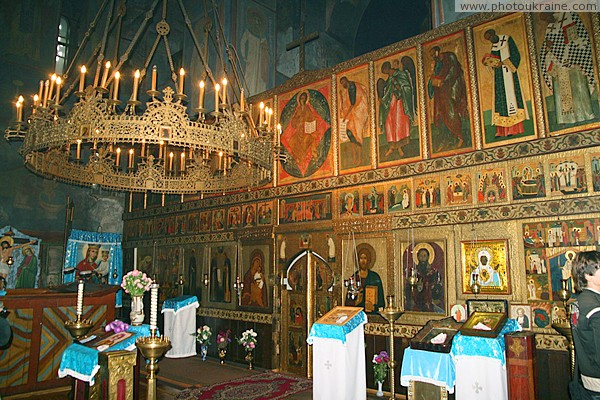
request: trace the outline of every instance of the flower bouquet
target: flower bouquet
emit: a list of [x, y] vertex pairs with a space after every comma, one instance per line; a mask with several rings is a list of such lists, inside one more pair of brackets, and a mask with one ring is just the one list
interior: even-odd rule
[[256, 336], [257, 338], [257, 333], [252, 330], [254, 329], [248, 329], [242, 333], [242, 337], [237, 339], [238, 343], [242, 345], [246, 351], [251, 351], [255, 349], [257, 341]]
[[228, 329], [227, 331], [220, 331], [217, 336], [217, 341], [218, 353], [221, 365], [222, 364], [224, 364], [225, 359], [228, 345], [231, 341], [230, 335], [232, 331]]
[[201, 345], [209, 345], [212, 334], [210, 327], [206, 325], [202, 327], [197, 329], [197, 332], [194, 334], [196, 338], [196, 341]]
[[230, 334], [231, 336], [231, 330], [226, 330], [228, 331], [220, 331], [217, 336], [217, 345], [219, 349], [226, 349], [228, 345], [231, 341]]
[[140, 270], [134, 270], [127, 273], [123, 278], [121, 286], [125, 291], [133, 297], [136, 296], [143, 296], [145, 292], [149, 290], [152, 283], [153, 283], [152, 279]]
[[386, 351], [382, 351], [378, 354], [374, 354], [372, 362], [374, 371], [374, 377], [376, 382], [383, 382], [387, 376], [389, 368], [389, 364], [390, 360], [388, 353]]
[[197, 342], [201, 345], [201, 358], [204, 362], [206, 359], [208, 347], [212, 333], [209, 326], [205, 325], [202, 327], [197, 329], [196, 333], [194, 334]]

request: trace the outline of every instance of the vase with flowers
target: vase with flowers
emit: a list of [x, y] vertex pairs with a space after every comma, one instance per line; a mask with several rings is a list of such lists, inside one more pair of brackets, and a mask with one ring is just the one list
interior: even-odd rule
[[232, 331], [228, 329], [227, 331], [220, 331], [217, 336], [217, 341], [218, 353], [221, 365], [222, 364], [224, 364], [225, 359], [227, 351], [227, 347], [231, 340], [230, 336]]
[[383, 382], [388, 375], [390, 358], [386, 351], [381, 351], [380, 353], [374, 354], [372, 362], [374, 371], [374, 378], [378, 386], [377, 397], [383, 397], [383, 392], [382, 388]]
[[204, 362], [206, 359], [208, 347], [212, 333], [210, 327], [206, 325], [202, 327], [197, 329], [195, 334], [196, 340], [200, 345], [201, 349], [201, 358]]
[[144, 319], [143, 296], [145, 292], [149, 290], [153, 282], [151, 278], [141, 271], [137, 270], [134, 270], [127, 273], [123, 278], [121, 286], [131, 297], [131, 310], [130, 315], [131, 325], [140, 325], [143, 323]]
[[254, 329], [248, 329], [242, 333], [242, 337], [237, 339], [238, 343], [243, 346], [246, 352], [245, 360], [249, 363], [248, 369], [253, 370], [253, 352], [256, 347], [257, 341], [257, 333], [252, 330]]

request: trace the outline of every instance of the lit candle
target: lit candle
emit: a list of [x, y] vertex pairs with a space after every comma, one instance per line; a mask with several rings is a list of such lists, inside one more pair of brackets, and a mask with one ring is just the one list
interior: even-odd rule
[[79, 91], [79, 92], [83, 92], [85, 87], [85, 75], [87, 71], [86, 67], [84, 64], [80, 69]]
[[180, 170], [181, 172], [185, 171], [185, 152], [183, 151], [181, 152], [180, 161]]
[[81, 139], [77, 139], [76, 159], [79, 160], [81, 157], [81, 145], [82, 141]]
[[[138, 88], [139, 83], [140, 73], [139, 69], [137, 69], [134, 75], [133, 93], [133, 97], [132, 100], [135, 101], [137, 100], [137, 96]], [[142, 152], [143, 154], [143, 149]]]
[[222, 169], [221, 168], [221, 165], [222, 161], [223, 153], [221, 150], [218, 154], [219, 156], [218, 170]]
[[108, 77], [109, 71], [111, 67], [111, 63], [112, 62], [108, 61], [105, 63], [105, 67], [101, 83], [101, 87], [106, 88], [106, 84]]
[[182, 68], [180, 68], [179, 73], [180, 78], [179, 79], [179, 89], [178, 93], [181, 94], [183, 94], [184, 90], [184, 82], [185, 70]]
[[215, 112], [218, 112], [219, 108], [219, 96], [220, 86], [217, 82], [217, 84], [215, 84]]
[[129, 168], [132, 169], [134, 164], [134, 150], [132, 147], [129, 151]]
[[263, 124], [264, 114], [264, 109], [265, 107], [264, 102], [260, 102], [259, 106], [260, 110], [259, 119], [259, 125], [261, 125]]
[[56, 83], [57, 76], [56, 74], [52, 74], [50, 81], [49, 91], [47, 97], [47, 99], [51, 100], [53, 97], [53, 92], [55, 81]]
[[19, 101], [18, 100], [15, 104], [16, 108], [16, 116], [17, 122], [22, 122], [22, 103]]
[[120, 147], [117, 147], [116, 152], [116, 166], [119, 167], [120, 165], [120, 161], [121, 151]]
[[152, 91], [156, 91], [157, 75], [157, 67], [155, 64], [152, 69], [151, 84], [151, 89]]
[[244, 89], [242, 88], [240, 92], [240, 110], [243, 111], [244, 111], [245, 106], [244, 101]]
[[203, 107], [204, 109], [204, 103], [205, 87], [205, 83], [202, 79], [199, 84], [199, 89], [198, 108], [202, 109]]
[[83, 313], [83, 302], [84, 286], [84, 282], [83, 280], [79, 280], [78, 286], [77, 303], [76, 313], [79, 318]]
[[40, 100], [39, 96], [37, 94], [33, 96], [34, 104], [33, 102], [34, 109], [33, 107], [32, 113], [34, 113], [36, 112], [36, 108], [39, 104], [39, 100]]
[[113, 94], [113, 100], [118, 100], [118, 93], [120, 77], [120, 72], [118, 71], [116, 71], [114, 75]]
[[165, 141], [161, 140], [159, 142], [159, 154], [158, 158], [161, 159], [163, 158], [163, 148], [164, 142]]
[[58, 104], [60, 103], [60, 91], [62, 83], [62, 79], [59, 75], [56, 80], [56, 88], [55, 103]]
[[225, 77], [222, 81], [223, 89], [223, 97], [222, 95], [223, 103], [226, 104], [227, 104], [227, 84], [228, 82], [226, 78]]
[[157, 308], [158, 300], [158, 293], [159, 285], [154, 282], [151, 286], [151, 296], [150, 323], [150, 327], [151, 331], [156, 331], [157, 327], [157, 314], [158, 306]]
[[169, 154], [169, 170], [172, 171], [173, 169], [173, 160], [174, 154], [175, 153], [171, 152]]
[[39, 98], [41, 102], [43, 98], [44, 82], [43, 80], [40, 80], [39, 87], [38, 98]]
[[145, 155], [145, 139], [142, 139], [141, 144], [141, 157], [144, 157]]
[[281, 144], [281, 137], [282, 129], [281, 124], [278, 123], [277, 126], [277, 145], [280, 146]]
[[267, 124], [269, 130], [271, 127], [272, 118], [273, 114], [273, 110], [272, 108], [268, 108], [267, 113], [268, 117]]
[[49, 80], [46, 80], [44, 84], [44, 91], [42, 105], [44, 107], [48, 106], [47, 105], [48, 94], [49, 88]]

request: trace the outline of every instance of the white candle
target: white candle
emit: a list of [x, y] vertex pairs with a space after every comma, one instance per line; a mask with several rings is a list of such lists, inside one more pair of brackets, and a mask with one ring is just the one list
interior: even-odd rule
[[157, 321], [158, 299], [158, 293], [159, 285], [155, 283], [154, 282], [151, 286], [151, 298], [150, 321], [150, 327], [151, 331], [157, 329]]
[[281, 144], [281, 137], [282, 129], [281, 124], [277, 124], [277, 145], [280, 146]]
[[185, 152], [183, 151], [181, 152], [180, 171], [183, 172], [185, 171]]
[[132, 147], [129, 151], [129, 162], [128, 166], [131, 170], [133, 168], [134, 162], [134, 150]]
[[87, 71], [86, 67], [87, 66], [83, 65], [80, 70], [79, 93], [84, 91], [85, 83], [85, 75]]
[[259, 125], [262, 125], [263, 123], [264, 113], [264, 109], [265, 107], [264, 102], [260, 102], [259, 106], [260, 110], [259, 119]]
[[83, 311], [83, 301], [84, 285], [84, 281], [80, 280], [78, 284], [77, 305], [76, 312], [78, 317], [82, 315]]
[[198, 108], [204, 108], [204, 103], [205, 87], [205, 83], [202, 79], [199, 84], [199, 93], [198, 104]]
[[141, 157], [144, 157], [145, 155], [145, 139], [142, 139], [141, 144]]
[[171, 152], [169, 154], [169, 171], [172, 171], [173, 169], [173, 160], [174, 154], [175, 153]]
[[151, 89], [152, 91], [156, 91], [157, 73], [157, 67], [155, 64], [152, 69], [151, 85]]
[[20, 100], [16, 102], [16, 116], [17, 122], [22, 122], [22, 111], [23, 105], [21, 101]]
[[218, 112], [219, 108], [219, 96], [220, 86], [217, 82], [217, 84], [215, 84], [215, 112]]
[[40, 100], [39, 96], [36, 94], [33, 99], [34, 100], [32, 112], [34, 114], [36, 112], [36, 108], [39, 104], [39, 100]]
[[268, 108], [267, 112], [268, 118], [268, 123], [267, 121], [268, 129], [272, 128], [271, 127], [272, 118], [273, 114], [273, 110], [272, 108]]
[[52, 100], [53, 94], [53, 90], [55, 82], [56, 82], [57, 76], [56, 74], [52, 74], [50, 81], [49, 91], [48, 92], [47, 99]]
[[113, 100], [118, 100], [118, 95], [120, 76], [120, 72], [118, 71], [116, 71], [114, 75], [113, 94]]
[[46, 80], [44, 84], [44, 91], [42, 105], [45, 108], [47, 105], [48, 94], [49, 88], [49, 84], [50, 84], [48, 80]]
[[185, 70], [182, 68], [180, 68], [179, 73], [180, 77], [179, 82], [179, 89], [178, 93], [181, 94], [183, 94], [184, 90], [184, 82]]
[[109, 71], [111, 67], [111, 65], [110, 61], [107, 61], [105, 65], [105, 69], [103, 75], [101, 83], [101, 87], [104, 88], [106, 87], [106, 84], [108, 76]]
[[243, 111], [244, 111], [245, 106], [244, 101], [244, 89], [242, 88], [240, 92], [240, 110]]
[[222, 95], [223, 103], [226, 104], [227, 102], [227, 84], [228, 82], [226, 78], [225, 77], [222, 81], [223, 89], [223, 97]]
[[81, 139], [77, 139], [77, 146], [76, 157], [78, 161], [81, 157], [81, 145], [82, 141]]
[[42, 80], [40, 80], [39, 86], [39, 90], [38, 97], [40, 100], [41, 102], [43, 99], [44, 81]]
[[62, 83], [62, 79], [59, 75], [56, 80], [56, 90], [55, 103], [58, 104], [60, 103], [60, 90]]
[[138, 249], [136, 246], [133, 250], [133, 268], [135, 270], [137, 270], [137, 255]]
[[133, 97], [132, 100], [135, 101], [137, 100], [138, 85], [139, 85], [140, 72], [139, 69], [137, 69], [134, 75], [133, 93]]
[[161, 140], [159, 142], [159, 154], [158, 158], [161, 159], [163, 159], [163, 148], [164, 142], [165, 141]]
[[116, 150], [116, 166], [118, 167], [120, 166], [120, 162], [121, 150], [119, 146]]

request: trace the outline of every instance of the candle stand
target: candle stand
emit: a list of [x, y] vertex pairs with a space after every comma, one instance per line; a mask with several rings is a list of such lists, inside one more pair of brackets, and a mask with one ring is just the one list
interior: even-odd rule
[[158, 364], [159, 360], [171, 347], [170, 339], [165, 337], [156, 337], [156, 329], [151, 329], [151, 336], [147, 337], [138, 338], [136, 342], [136, 346], [140, 351], [142, 355], [147, 361], [146, 366], [146, 371], [149, 373], [147, 387], [147, 400], [156, 400], [156, 375], [159, 370]]
[[390, 347], [389, 351], [390, 359], [389, 365], [390, 369], [389, 373], [390, 375], [390, 390], [391, 392], [390, 399], [393, 400], [395, 399], [395, 373], [394, 371], [396, 364], [394, 356], [394, 326], [396, 321], [404, 312], [395, 306], [394, 297], [393, 295], [388, 295], [387, 298], [388, 303], [387, 307], [379, 309], [379, 314], [389, 322], [389, 333]]
[[79, 340], [81, 338], [85, 337], [93, 325], [91, 321], [86, 319], [81, 318], [81, 315], [77, 315], [77, 320], [68, 320], [64, 322], [64, 326], [75, 340]]
[[572, 332], [571, 319], [571, 310], [567, 303], [571, 296], [571, 294], [567, 286], [567, 281], [562, 279], [562, 289], [558, 291], [558, 297], [562, 300], [566, 314], [566, 318], [558, 318], [553, 321], [551, 326], [563, 336], [567, 339], [567, 346], [570, 358], [570, 368], [571, 378], [573, 379], [574, 375], [575, 361], [575, 350]]

